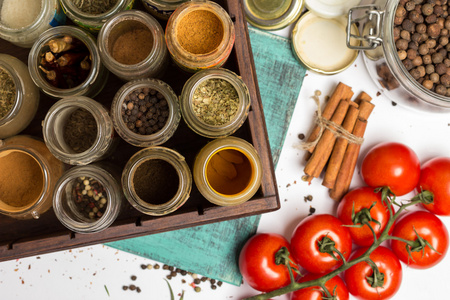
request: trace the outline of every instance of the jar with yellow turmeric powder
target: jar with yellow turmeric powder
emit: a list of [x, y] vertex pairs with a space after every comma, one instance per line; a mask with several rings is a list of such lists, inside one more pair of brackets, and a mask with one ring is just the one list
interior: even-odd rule
[[229, 206], [241, 204], [249, 200], [256, 193], [260, 186], [262, 174], [262, 165], [258, 154], [254, 147], [248, 142], [240, 138], [234, 137], [227, 137], [213, 140], [203, 147], [197, 155], [193, 168], [193, 175], [195, 184], [202, 195], [209, 201], [217, 205], [224, 206]]
[[204, 69], [222, 66], [229, 56], [233, 47], [235, 39], [235, 31], [234, 24], [226, 11], [219, 5], [210, 1], [189, 1], [182, 4], [173, 12], [168, 21], [166, 29], [165, 36], [167, 47], [174, 61], [183, 69], [190, 72], [194, 72]]

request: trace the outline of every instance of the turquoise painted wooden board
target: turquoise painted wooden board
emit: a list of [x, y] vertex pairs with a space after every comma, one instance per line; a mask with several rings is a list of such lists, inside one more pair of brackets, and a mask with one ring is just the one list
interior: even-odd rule
[[[237, 263], [239, 252], [246, 240], [256, 232], [260, 219], [260, 215], [205, 225], [109, 243], [106, 245], [155, 260], [188, 271], [236, 285], [240, 285], [242, 280]], [[291, 51], [290, 40], [254, 28], [249, 26], [250, 39], [253, 52], [258, 82], [262, 100], [271, 150], [275, 167], [278, 160], [284, 141], [286, 133], [306, 71], [296, 60]]]

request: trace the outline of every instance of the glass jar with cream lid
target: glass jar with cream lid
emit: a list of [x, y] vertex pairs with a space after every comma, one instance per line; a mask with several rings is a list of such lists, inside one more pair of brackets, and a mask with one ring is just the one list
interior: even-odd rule
[[42, 141], [34, 137], [23, 135], [17, 135], [4, 140], [0, 140], [0, 213], [18, 219], [37, 219], [52, 207], [52, 196], [57, 181], [65, 170], [65, 165], [53, 156]]
[[266, 30], [278, 30], [288, 26], [299, 18], [302, 12], [304, 5], [304, 0], [273, 0], [269, 1], [263, 0], [244, 0], [243, 3], [247, 21], [254, 26]]
[[167, 24], [165, 35], [166, 43], [169, 51], [173, 59], [180, 68], [189, 72], [194, 72], [204, 69], [222, 66], [228, 58], [234, 45], [235, 37], [235, 31], [234, 24], [228, 14], [221, 6], [214, 2], [210, 1], [189, 1], [182, 4], [172, 13]]
[[4, 39], [20, 47], [30, 48], [33, 44], [44, 31], [52, 27], [65, 24], [66, 20], [66, 16], [62, 10], [58, 0], [0, 0], [0, 38]]
[[5, 54], [0, 54], [0, 138], [6, 138], [19, 133], [27, 127], [33, 119], [38, 109], [40, 97], [39, 91], [29, 75], [27, 66], [20, 60], [12, 56]]

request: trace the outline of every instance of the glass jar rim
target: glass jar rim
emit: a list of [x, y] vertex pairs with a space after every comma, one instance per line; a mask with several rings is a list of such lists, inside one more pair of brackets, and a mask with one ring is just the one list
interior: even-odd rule
[[77, 7], [75, 5], [72, 0], [60, 0], [61, 4], [64, 5], [66, 12], [72, 14], [75, 18], [80, 19], [84, 19], [93, 21], [99, 19], [107, 19], [112, 16], [116, 13], [118, 8], [122, 7], [124, 1], [122, 0], [118, 0], [116, 4], [107, 11], [103, 13], [94, 15], [95, 14], [92, 14], [86, 13], [82, 11]]
[[41, 9], [38, 14], [35, 20], [32, 21], [29, 25], [19, 28], [11, 28], [4, 25], [0, 22], [0, 30], [8, 33], [9, 34], [22, 34], [22, 33], [27, 31], [34, 30], [35, 28], [40, 26], [44, 20], [45, 16], [46, 15], [42, 12], [45, 12], [50, 4], [51, 4], [50, 1], [45, 0], [41, 0]]

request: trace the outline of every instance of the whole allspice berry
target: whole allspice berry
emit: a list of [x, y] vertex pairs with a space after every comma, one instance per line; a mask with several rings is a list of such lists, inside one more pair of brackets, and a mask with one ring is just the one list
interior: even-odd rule
[[428, 3], [427, 3], [423, 5], [422, 6], [422, 12], [425, 16], [429, 16], [429, 15], [433, 14], [434, 9], [432, 4]]
[[437, 38], [440, 34], [441, 29], [439, 24], [437, 23], [436, 23], [429, 25], [427, 28], [427, 34], [432, 38]]

